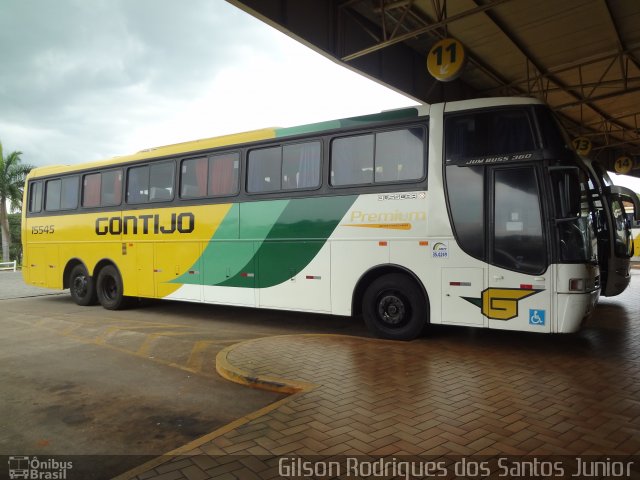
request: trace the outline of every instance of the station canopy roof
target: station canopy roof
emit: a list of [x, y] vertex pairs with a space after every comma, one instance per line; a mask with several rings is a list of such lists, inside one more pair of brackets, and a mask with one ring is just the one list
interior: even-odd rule
[[[635, 161], [636, 168], [628, 174], [640, 177], [640, 0], [275, 0], [228, 0], [233, 4], [343, 64], [426, 103], [490, 96], [531, 96], [543, 99], [557, 112], [572, 137], [584, 136], [590, 139], [593, 146], [590, 156], [614, 171], [615, 160], [625, 155]], [[428, 75], [426, 64], [428, 52], [441, 38], [454, 38], [464, 45], [467, 61], [460, 78], [449, 82], [438, 82]]]

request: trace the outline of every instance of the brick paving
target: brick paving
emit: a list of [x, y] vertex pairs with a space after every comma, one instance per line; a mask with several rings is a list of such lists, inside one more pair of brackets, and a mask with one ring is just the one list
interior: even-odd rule
[[602, 299], [595, 315], [577, 335], [545, 335], [458, 328], [433, 327], [428, 337], [408, 343], [329, 335], [298, 335], [255, 339], [229, 348], [219, 353], [219, 364], [227, 377], [277, 389], [298, 390], [291, 396], [121, 477], [138, 479], [278, 478], [274, 457], [292, 455], [350, 456], [355, 455], [395, 456], [406, 455], [640, 455], [640, 271], [635, 270], [631, 287], [620, 298]]

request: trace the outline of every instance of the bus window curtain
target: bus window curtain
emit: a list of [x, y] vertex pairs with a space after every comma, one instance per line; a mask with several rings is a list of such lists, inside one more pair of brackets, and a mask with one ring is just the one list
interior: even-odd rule
[[248, 186], [247, 190], [250, 192], [255, 192], [260, 191], [263, 183], [263, 169], [261, 163], [258, 161], [254, 152], [249, 153], [248, 168]]
[[207, 195], [207, 171], [208, 163], [206, 158], [201, 158], [196, 161], [196, 169], [197, 179], [196, 177], [197, 185], [197, 197], [203, 197]]
[[83, 196], [83, 200], [82, 205], [86, 207], [94, 207], [100, 205], [101, 191], [101, 174], [93, 174], [91, 175], [87, 175], [84, 177]]
[[319, 185], [320, 157], [320, 144], [315, 142], [303, 145], [300, 151], [300, 155], [299, 164], [296, 182], [298, 188], [311, 188]]
[[113, 185], [113, 201], [114, 205], [118, 205], [121, 203], [122, 191], [122, 171], [117, 171], [114, 176]]
[[210, 172], [209, 184], [209, 195], [226, 195], [235, 193], [236, 189], [236, 185], [234, 171], [234, 165], [237, 160], [237, 155], [230, 155], [226, 156], [211, 157], [210, 161], [209, 174]]

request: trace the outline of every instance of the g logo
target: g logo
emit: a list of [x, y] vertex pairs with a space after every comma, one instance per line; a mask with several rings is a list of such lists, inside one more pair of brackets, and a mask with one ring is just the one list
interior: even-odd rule
[[502, 320], [509, 320], [518, 317], [518, 302], [523, 299], [538, 293], [543, 290], [523, 289], [489, 288], [483, 291], [480, 299], [476, 298], [461, 297], [471, 303], [481, 308], [482, 314], [491, 319]]

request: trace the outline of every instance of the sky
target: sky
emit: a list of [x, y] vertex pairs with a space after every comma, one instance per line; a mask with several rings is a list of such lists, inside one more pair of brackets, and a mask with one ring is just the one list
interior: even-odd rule
[[21, 150], [23, 162], [34, 165], [71, 164], [128, 154], [151, 147], [267, 127], [285, 127], [409, 106], [417, 102], [336, 64], [223, 0], [54, 0], [0, 0], [0, 137], [5, 153]]

